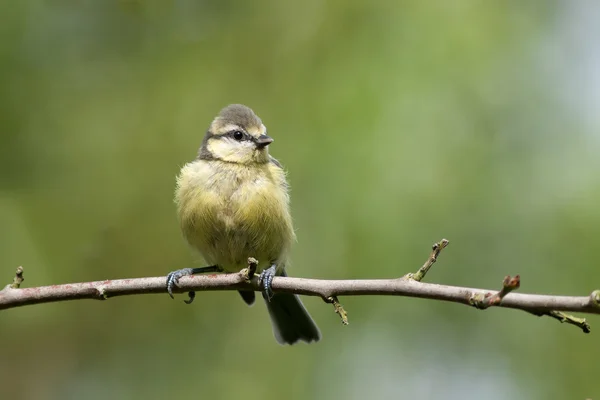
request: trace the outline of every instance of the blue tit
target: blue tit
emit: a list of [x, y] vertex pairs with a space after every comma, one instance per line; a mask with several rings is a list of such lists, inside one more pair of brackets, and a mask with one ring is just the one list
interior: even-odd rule
[[[320, 332], [296, 294], [273, 293], [270, 286], [274, 275], [286, 276], [285, 268], [289, 263], [290, 249], [295, 238], [289, 203], [289, 188], [282, 165], [269, 154], [269, 145], [273, 142], [260, 118], [249, 108], [243, 105], [233, 104], [224, 108], [212, 122], [202, 142], [197, 158], [183, 166], [177, 180], [175, 197], [181, 229], [186, 240], [204, 259], [208, 266], [200, 268], [187, 268], [170, 273], [167, 280], [168, 291], [172, 297], [172, 288], [181, 276], [210, 271], [237, 272], [246, 267], [248, 258], [253, 257], [259, 261], [257, 272], [261, 272], [261, 281], [264, 286], [263, 296], [271, 319], [274, 336], [279, 344], [293, 344], [299, 341], [311, 342], [320, 340]], [[255, 292], [242, 290], [241, 296], [249, 306], [255, 302]]]

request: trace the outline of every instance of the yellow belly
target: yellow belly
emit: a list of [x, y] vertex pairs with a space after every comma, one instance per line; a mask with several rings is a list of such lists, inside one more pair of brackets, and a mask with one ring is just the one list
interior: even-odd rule
[[273, 176], [274, 171], [268, 166], [251, 168], [220, 164], [214, 161], [196, 161], [185, 166], [179, 176], [176, 197], [182, 231], [190, 245], [199, 251], [209, 265], [218, 265], [226, 271], [238, 271], [246, 266], [248, 257], [253, 257], [259, 260], [259, 271], [275, 263], [281, 268], [285, 263], [294, 235], [289, 209], [287, 192], [280, 182], [281, 177]]

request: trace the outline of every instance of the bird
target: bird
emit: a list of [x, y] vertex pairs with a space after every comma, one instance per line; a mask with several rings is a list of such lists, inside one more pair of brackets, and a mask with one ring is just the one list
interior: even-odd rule
[[[280, 162], [269, 154], [269, 146], [273, 141], [262, 121], [251, 108], [241, 104], [230, 104], [221, 110], [213, 120], [204, 136], [196, 158], [183, 166], [177, 178], [175, 200], [181, 230], [188, 244], [200, 254], [208, 266], [197, 268], [186, 268], [171, 272], [167, 277], [167, 289], [171, 298], [173, 288], [181, 277], [204, 272], [238, 272], [247, 266], [249, 256], [257, 259], [263, 298], [271, 320], [274, 337], [279, 344], [293, 344], [299, 341], [310, 343], [319, 341], [321, 337], [320, 331], [297, 295], [286, 293], [274, 293], [271, 287], [273, 276], [287, 276], [286, 269], [290, 262], [290, 248], [296, 239], [290, 209], [289, 187], [284, 170]], [[242, 299], [250, 306], [255, 302], [255, 291], [240, 291]]]

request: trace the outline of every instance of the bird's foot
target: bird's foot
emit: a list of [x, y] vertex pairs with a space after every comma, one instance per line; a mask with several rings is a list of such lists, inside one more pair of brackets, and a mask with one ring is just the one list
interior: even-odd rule
[[[220, 272], [221, 270], [218, 266], [214, 265], [215, 266], [211, 266], [196, 268], [186, 268], [170, 272], [167, 276], [167, 282], [166, 280], [168, 294], [169, 294], [171, 298], [174, 298], [173, 293], [173, 289], [177, 284], [180, 278], [186, 276], [202, 273], [216, 272]], [[189, 299], [185, 301], [187, 304], [191, 304], [193, 301], [195, 296], [195, 292], [191, 291], [188, 293]]]
[[276, 266], [272, 265], [271, 267], [262, 271], [259, 277], [259, 282], [262, 286], [265, 297], [269, 302], [274, 295], [272, 288], [272, 282], [274, 277], [276, 273]]

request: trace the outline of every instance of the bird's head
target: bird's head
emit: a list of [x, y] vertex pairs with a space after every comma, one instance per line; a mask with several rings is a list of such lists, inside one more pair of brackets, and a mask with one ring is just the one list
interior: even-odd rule
[[266, 134], [266, 128], [259, 117], [249, 107], [239, 104], [233, 104], [224, 108], [212, 122], [204, 138], [199, 154], [199, 159], [214, 160], [219, 160], [233, 163], [248, 164], [265, 163], [269, 162], [268, 146], [274, 140]]

